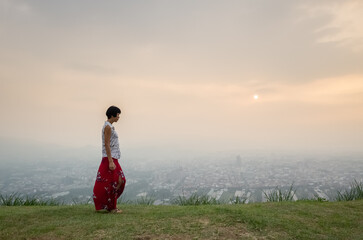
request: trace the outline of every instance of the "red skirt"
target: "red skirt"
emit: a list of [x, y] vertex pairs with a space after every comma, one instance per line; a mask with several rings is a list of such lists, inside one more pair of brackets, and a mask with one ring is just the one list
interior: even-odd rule
[[[93, 199], [95, 206], [96, 210], [106, 209], [106, 210], [110, 211], [116, 208], [117, 199], [119, 198], [124, 190], [126, 181], [124, 174], [121, 167], [118, 162], [118, 159], [113, 158], [114, 163], [117, 169], [114, 170], [110, 170], [109, 167], [108, 157], [103, 157], [97, 173], [97, 175], [93, 191]], [[122, 180], [120, 184], [119, 180], [120, 176]]]

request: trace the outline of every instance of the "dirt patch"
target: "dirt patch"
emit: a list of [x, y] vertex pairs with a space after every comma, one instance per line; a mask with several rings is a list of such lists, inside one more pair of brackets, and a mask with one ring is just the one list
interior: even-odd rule
[[[194, 239], [205, 240], [234, 239], [247, 239], [258, 240], [267, 239], [266, 237], [256, 236], [252, 233], [243, 228], [227, 227], [215, 227], [211, 228], [204, 229], [198, 233], [194, 235], [183, 234], [171, 235], [164, 234], [158, 235], [143, 235], [134, 237], [134, 240], [160, 240], [158, 239], [167, 240], [192, 240]], [[204, 218], [202, 224], [208, 225], [209, 221], [206, 222]]]
[[248, 231], [245, 227], [241, 226], [237, 227], [238, 226], [234, 226], [232, 227], [217, 227], [212, 234], [211, 239], [250, 239], [257, 240], [266, 239], [265, 237], [257, 236], [252, 232]]
[[149, 240], [153, 239], [149, 236], [138, 236], [133, 239], [135, 240]]
[[136, 240], [161, 240], [159, 239], [166, 240], [179, 240], [192, 239], [191, 237], [185, 236], [174, 236], [166, 235], [162, 234], [164, 235], [153, 236], [145, 235], [141, 236], [137, 236], [133, 239]]
[[56, 239], [59, 240], [57, 239], [62, 240], [67, 238], [63, 237], [49, 236], [48, 236], [40, 236], [38, 237], [34, 237], [29, 239], [32, 240], [52, 240]]
[[105, 238], [107, 234], [105, 230], [101, 229], [94, 232], [94, 234], [93, 239], [96, 240], [100, 240]]
[[199, 219], [198, 222], [202, 224], [204, 226], [205, 226], [209, 225], [210, 221], [210, 220], [205, 218], [203, 219]]

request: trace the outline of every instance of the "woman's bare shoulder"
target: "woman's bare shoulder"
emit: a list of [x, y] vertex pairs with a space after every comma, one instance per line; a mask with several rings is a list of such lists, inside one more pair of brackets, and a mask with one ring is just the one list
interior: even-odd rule
[[106, 125], [104, 129], [105, 133], [107, 130], [107, 132], [111, 132], [111, 126], [107, 125]]

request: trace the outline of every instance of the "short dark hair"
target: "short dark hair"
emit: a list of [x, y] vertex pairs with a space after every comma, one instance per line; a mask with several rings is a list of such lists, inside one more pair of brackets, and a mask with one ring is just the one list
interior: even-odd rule
[[107, 110], [106, 112], [106, 116], [107, 116], [109, 120], [112, 116], [115, 117], [116, 117], [118, 112], [119, 113], [121, 114], [121, 110], [118, 107], [114, 106], [110, 106]]

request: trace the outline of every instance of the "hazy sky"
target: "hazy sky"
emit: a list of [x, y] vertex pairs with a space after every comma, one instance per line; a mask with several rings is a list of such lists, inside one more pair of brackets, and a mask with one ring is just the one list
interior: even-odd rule
[[79, 147], [88, 145], [101, 146], [101, 130], [106, 118], [105, 111], [111, 104], [122, 108], [121, 120], [113, 125], [119, 133], [121, 148], [134, 148], [142, 151], [143, 147], [199, 149], [214, 151], [218, 150], [258, 148], [337, 150], [359, 151], [363, 147], [363, 0], [326, 1], [254, 0], [247, 1], [215, 0], [99, 1], [36, 1], [0, 0], [0, 137], [29, 141]]

